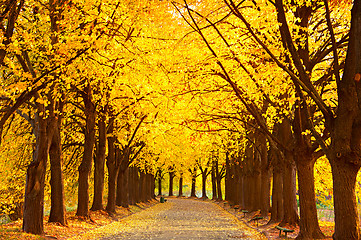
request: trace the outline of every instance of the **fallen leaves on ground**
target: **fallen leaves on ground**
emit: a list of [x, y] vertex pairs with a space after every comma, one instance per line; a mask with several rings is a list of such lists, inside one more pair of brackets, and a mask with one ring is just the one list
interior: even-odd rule
[[72, 237], [75, 239], [80, 235], [88, 232], [97, 228], [107, 225], [133, 213], [138, 212], [153, 205], [159, 202], [154, 200], [146, 203], [140, 203], [136, 205], [132, 205], [128, 208], [117, 207], [116, 212], [112, 217], [105, 211], [90, 211], [90, 219], [81, 219], [75, 216], [75, 211], [69, 212], [67, 213], [68, 219], [67, 217], [68, 224], [67, 226], [63, 226], [56, 223], [48, 223], [48, 216], [44, 217], [44, 229], [45, 235], [41, 236], [30, 234], [24, 233], [22, 230], [22, 220], [19, 220], [6, 224], [0, 226], [0, 239], [15, 240], [19, 239], [32, 240], [39, 240], [51, 238], [61, 239], [68, 239]]
[[[259, 212], [253, 212], [245, 214], [238, 210], [236, 210], [232, 207], [225, 201], [221, 202], [216, 202], [218, 205], [237, 217], [238, 219], [254, 229], [265, 234], [268, 239], [284, 239], [284, 232], [280, 238], [279, 234], [279, 230], [275, 228], [279, 223], [268, 224], [269, 218], [270, 220], [270, 215], [259, 221], [257, 226], [256, 222], [251, 220], [253, 217], [259, 214]], [[325, 235], [327, 239], [332, 239], [332, 235], [334, 231], [334, 222], [323, 221], [319, 221], [319, 223], [321, 230]], [[288, 233], [287, 236], [288, 239], [295, 239], [299, 232], [299, 227], [283, 226], [286, 228], [296, 230], [292, 233]]]

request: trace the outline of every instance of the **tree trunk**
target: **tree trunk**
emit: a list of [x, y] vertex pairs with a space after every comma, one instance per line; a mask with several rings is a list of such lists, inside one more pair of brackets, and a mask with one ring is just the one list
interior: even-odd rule
[[228, 201], [229, 201], [230, 198], [232, 185], [231, 180], [231, 174], [230, 165], [229, 154], [230, 153], [226, 152], [226, 159], [225, 163], [226, 168], [225, 179], [225, 200]]
[[[344, 159], [349, 156], [341, 157], [336, 160], [331, 162], [333, 181], [334, 204], [335, 220], [335, 230], [333, 238], [338, 240], [355, 239], [361, 239], [360, 229], [358, 228], [359, 224], [359, 219], [357, 207], [357, 203], [355, 193], [355, 187], [357, 174], [359, 168], [350, 163], [351, 159]], [[351, 158], [355, 158], [355, 156], [351, 156]]]
[[172, 171], [170, 172], [169, 173], [169, 192], [168, 196], [173, 196], [173, 184], [174, 176], [175, 176], [173, 171]]
[[[297, 165], [298, 177], [299, 195], [300, 211], [300, 230], [297, 239], [320, 239], [325, 238], [324, 234], [321, 232], [318, 221], [316, 203], [315, 193], [314, 178], [314, 165], [315, 161], [312, 157], [307, 158], [303, 155], [303, 159], [299, 159], [296, 161]], [[298, 158], [302, 158], [302, 155], [298, 154]]]
[[216, 174], [215, 165], [215, 161], [212, 162], [211, 175], [212, 191], [212, 200], [216, 200], [217, 198], [217, 183]]
[[132, 171], [132, 168], [128, 168], [124, 171], [119, 171], [118, 176], [117, 186], [117, 190], [116, 205], [124, 207], [124, 208], [128, 208], [130, 203], [131, 205], [135, 204], [134, 196], [134, 192], [130, 192], [133, 188], [133, 183], [132, 174], [129, 173]]
[[251, 185], [253, 190], [252, 191], [252, 204], [251, 211], [257, 211], [261, 209], [261, 175], [260, 170], [256, 168], [256, 169], [253, 170], [252, 178], [252, 182]]
[[298, 225], [299, 221], [296, 194], [296, 169], [292, 154], [287, 152], [286, 156], [284, 168], [283, 181], [283, 191], [284, 217], [280, 225], [290, 225], [294, 226]]
[[183, 178], [184, 177], [180, 176], [179, 181], [179, 192], [178, 197], [182, 197], [183, 195]]
[[267, 216], [270, 211], [270, 201], [271, 197], [270, 193], [271, 185], [271, 172], [268, 166], [265, 170], [262, 166], [261, 179], [261, 203], [261, 216]]
[[106, 153], [106, 137], [107, 133], [106, 126], [106, 116], [103, 114], [100, 118], [98, 125], [99, 131], [98, 129], [99, 137], [96, 151], [96, 155], [94, 159], [94, 193], [93, 204], [91, 208], [92, 211], [103, 210], [103, 202], [104, 180], [104, 172]]
[[108, 181], [108, 198], [107, 202], [106, 211], [111, 213], [115, 213], [116, 205], [116, 193], [117, 183], [118, 171], [115, 171], [115, 169], [112, 169], [108, 167], [108, 174], [109, 172]]
[[273, 169], [273, 177], [272, 196], [272, 200], [271, 217], [269, 223], [278, 223], [282, 221], [283, 219], [284, 214], [283, 205], [284, 207], [283, 200], [283, 181], [282, 170], [274, 166]]
[[204, 169], [204, 172], [203, 170], [201, 176], [202, 174], [202, 198], [205, 199], [209, 197], [207, 197], [206, 188], [206, 184], [208, 173], [208, 169], [206, 169], [208, 168]]
[[[109, 137], [108, 138], [108, 153], [107, 160], [106, 164], [108, 169], [108, 199], [107, 203], [106, 210], [111, 213], [115, 213], [116, 205], [116, 197], [117, 181], [119, 170], [119, 168], [116, 163], [115, 146], [115, 137], [111, 136]], [[113, 124], [113, 120], [111, 120], [108, 129], [109, 133], [112, 134], [114, 128]]]
[[267, 142], [266, 137], [262, 134], [258, 136], [259, 150], [259, 152], [261, 160], [261, 164], [260, 169], [261, 169], [260, 178], [260, 192], [261, 190], [260, 197], [260, 204], [261, 216], [265, 217], [266, 216], [267, 216], [270, 210], [270, 200], [271, 178], [270, 165], [268, 159]]
[[92, 91], [90, 85], [85, 89], [85, 93], [83, 93], [83, 97], [85, 105], [86, 125], [85, 135], [84, 150], [83, 158], [78, 170], [79, 171], [78, 188], [78, 206], [76, 214], [78, 216], [85, 217], [89, 217], [89, 178], [93, 157], [93, 152], [95, 141], [96, 108], [92, 100]]
[[361, 66], [361, 0], [355, 0], [351, 13], [351, 26], [349, 34], [349, 41], [342, 81], [338, 85], [338, 107], [336, 115], [336, 119], [332, 123], [334, 127], [331, 132], [331, 146], [328, 155], [332, 170], [334, 199], [335, 225], [335, 231], [333, 238], [338, 240], [343, 239], [361, 239], [359, 220], [355, 191], [356, 177], [361, 165], [360, 155], [361, 155], [360, 145], [361, 137], [361, 117], [360, 106], [361, 84], [360, 80]]
[[140, 202], [139, 195], [139, 184], [140, 186], [139, 178], [139, 174], [138, 176], [139, 171], [137, 167], [133, 167], [132, 171], [133, 183], [134, 184], [133, 187], [132, 191], [133, 193], [133, 199], [135, 205], [137, 203]]
[[144, 172], [140, 171], [139, 174], [140, 172], [140, 199], [142, 202], [146, 202], [147, 200], [147, 187], [146, 174]]
[[[55, 222], [63, 225], [67, 225], [66, 218], [64, 184], [63, 172], [62, 167], [63, 161], [61, 141], [61, 128], [64, 104], [65, 98], [65, 94], [58, 88], [58, 84], [53, 84], [47, 94], [47, 97], [50, 103], [47, 108], [49, 113], [48, 120], [49, 125], [48, 129], [49, 144], [50, 148], [49, 153], [51, 176], [50, 182], [51, 188], [51, 208], [48, 222]], [[51, 43], [54, 47], [59, 41], [58, 36], [59, 30], [59, 21], [62, 17], [60, 8], [61, 9], [65, 6], [64, 2], [49, 0], [51, 30], [52, 34], [51, 39]], [[57, 74], [53, 74], [53, 78], [57, 78]], [[49, 58], [54, 58], [51, 54]], [[58, 98], [58, 93], [62, 97]], [[53, 132], [49, 135], [49, 131]]]
[[151, 175], [151, 193], [152, 199], [155, 199], [156, 198], [155, 191], [155, 177], [152, 173]]
[[23, 231], [28, 233], [37, 234], [44, 234], [43, 225], [44, 192], [45, 182], [46, 167], [48, 155], [49, 147], [49, 141], [47, 133], [47, 120], [40, 118], [38, 115], [35, 120], [35, 127], [34, 131], [36, 139], [35, 148], [33, 155], [33, 159], [32, 163], [28, 166], [26, 179], [25, 194], [24, 206], [23, 225]]
[[234, 199], [234, 204], [239, 206], [241, 205], [242, 197], [242, 193], [243, 189], [241, 183], [242, 170], [240, 165], [241, 164], [237, 162], [234, 166], [235, 171], [234, 172], [234, 194], [235, 192]]
[[222, 181], [221, 175], [218, 168], [218, 159], [216, 162], [216, 172], [217, 188], [217, 199], [218, 201], [222, 201], [223, 199], [222, 192], [221, 179]]
[[196, 194], [196, 176], [193, 175], [191, 181], [191, 193], [190, 197], [197, 197]]
[[158, 196], [162, 196], [162, 179], [161, 175], [159, 175], [158, 180]]
[[252, 178], [249, 173], [246, 173], [244, 176], [244, 184], [243, 182], [244, 188], [244, 193], [245, 191], [244, 200], [244, 208], [248, 210], [251, 210], [252, 208], [252, 201], [251, 197], [253, 193], [252, 192]]
[[67, 225], [66, 217], [64, 189], [64, 183], [62, 167], [63, 162], [62, 153], [61, 140], [60, 131], [60, 127], [58, 124], [54, 127], [54, 131], [49, 151], [50, 164], [51, 176], [50, 182], [51, 188], [51, 208], [48, 222], [54, 222], [59, 223], [63, 225]]
[[147, 201], [151, 201], [151, 199], [152, 199], [154, 195], [153, 182], [153, 178], [151, 173], [147, 173], [146, 177], [147, 175]]

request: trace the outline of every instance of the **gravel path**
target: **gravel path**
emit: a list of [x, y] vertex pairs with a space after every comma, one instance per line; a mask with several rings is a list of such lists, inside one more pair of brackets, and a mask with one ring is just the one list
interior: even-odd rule
[[[264, 236], [240, 222], [231, 214], [222, 209], [217, 205], [211, 202], [195, 200], [170, 198], [166, 203], [156, 205], [143, 211], [132, 215], [112, 224], [97, 229], [98, 234], [93, 236], [99, 239], [107, 240], [120, 239], [128, 240], [129, 239], [135, 240], [154, 239], [160, 240], [171, 239], [179, 239], [183, 240], [190, 239], [266, 239]], [[92, 237], [87, 235], [88, 239]]]

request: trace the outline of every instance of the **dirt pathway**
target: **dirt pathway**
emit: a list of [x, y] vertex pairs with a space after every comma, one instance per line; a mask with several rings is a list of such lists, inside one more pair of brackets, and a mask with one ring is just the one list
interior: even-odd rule
[[253, 239], [266, 239], [264, 236], [240, 222], [232, 215], [213, 203], [204, 201], [183, 199], [170, 198], [166, 203], [157, 205], [145, 210], [125, 218], [120, 221], [97, 229], [84, 235], [84, 239], [101, 239], [105, 240], [122, 239], [126, 240], [130, 239], [134, 240], [153, 239], [161, 240], [170, 239], [179, 239], [183, 240], [188, 239]]

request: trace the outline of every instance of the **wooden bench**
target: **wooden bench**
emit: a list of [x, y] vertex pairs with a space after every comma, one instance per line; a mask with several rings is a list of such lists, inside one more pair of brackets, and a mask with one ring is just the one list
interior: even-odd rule
[[287, 239], [287, 233], [291, 233], [295, 231], [294, 230], [285, 228], [278, 226], [274, 227], [279, 230], [279, 236], [281, 236], [283, 230], [284, 234], [285, 232], [285, 236]]
[[255, 221], [257, 225], [258, 228], [258, 221], [262, 219], [263, 219], [263, 217], [257, 216], [256, 216], [252, 218], [251, 221]]

